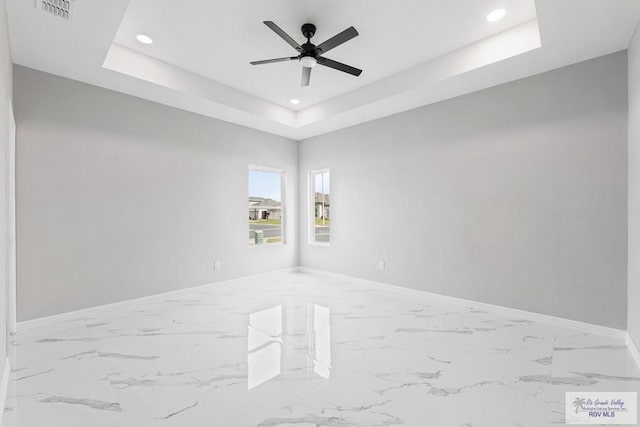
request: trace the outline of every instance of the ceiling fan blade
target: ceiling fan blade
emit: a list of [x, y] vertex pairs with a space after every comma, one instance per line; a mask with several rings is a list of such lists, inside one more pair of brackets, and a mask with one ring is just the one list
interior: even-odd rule
[[350, 40], [359, 35], [356, 29], [352, 26], [317, 46], [317, 47], [323, 54], [334, 48]]
[[327, 58], [321, 57], [318, 60], [318, 64], [344, 72], [355, 76], [359, 76], [362, 72], [362, 70], [358, 69], [342, 63]]
[[306, 87], [310, 85], [310, 80], [311, 72], [312, 68], [308, 67], [303, 67], [302, 72], [302, 79], [301, 86]]
[[269, 27], [273, 31], [283, 39], [295, 49], [300, 52], [303, 51], [302, 47], [290, 36], [279, 27], [275, 23], [271, 21], [263, 21], [263, 23]]
[[254, 61], [250, 62], [251, 65], [258, 65], [274, 63], [281, 62], [285, 62], [289, 61], [296, 60], [299, 58], [297, 57], [286, 57], [282, 58], [279, 58], [266, 60]]

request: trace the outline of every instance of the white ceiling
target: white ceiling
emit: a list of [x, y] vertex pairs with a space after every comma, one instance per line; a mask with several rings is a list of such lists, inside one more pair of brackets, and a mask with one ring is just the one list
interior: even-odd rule
[[[76, 0], [73, 20], [68, 22], [45, 14], [34, 7], [35, 0], [8, 0], [10, 33], [13, 61], [22, 65], [228, 121], [296, 139], [302, 139], [624, 49], [626, 48], [640, 17], [640, 0], [406, 0], [391, 2], [384, 0], [325, 0], [216, 1], [204, 0]], [[365, 70], [359, 78], [322, 67], [314, 68], [310, 88], [300, 88], [300, 66], [297, 62], [250, 66], [248, 61], [295, 55], [295, 51], [261, 23], [271, 19], [300, 42], [303, 38], [298, 27], [306, 21], [317, 25], [316, 45], [353, 24], [361, 35], [327, 54], [327, 56]], [[509, 10], [505, 19], [494, 24], [485, 21], [486, 14], [499, 6]], [[141, 32], [154, 38], [154, 45], [140, 45], [134, 38]], [[301, 99], [298, 107], [288, 103], [291, 98]]]
[[[321, 2], [308, 0], [234, 1], [187, 1], [185, 8], [175, 7], [175, 0], [130, 0], [129, 6], [115, 39], [118, 44], [288, 108], [302, 109], [391, 75], [536, 18], [534, 0], [498, 0], [484, 1], [450, 0], [446, 2], [427, 0], [404, 0], [399, 3], [386, 0], [330, 0]], [[327, 54], [330, 58], [364, 69], [363, 74], [358, 78], [323, 67], [313, 69], [311, 87], [300, 88], [301, 65], [297, 62], [250, 66], [249, 61], [290, 56], [297, 56], [297, 52], [263, 24], [263, 20], [272, 20], [301, 44], [304, 40], [299, 27], [306, 22], [314, 23], [318, 30], [312, 41], [318, 44], [352, 25], [360, 32], [359, 36]], [[509, 15], [499, 22], [489, 23], [483, 18], [498, 5], [509, 9]], [[136, 41], [136, 34], [148, 34], [156, 42], [152, 45], [144, 45]], [[296, 108], [288, 101], [295, 97], [301, 102]]]

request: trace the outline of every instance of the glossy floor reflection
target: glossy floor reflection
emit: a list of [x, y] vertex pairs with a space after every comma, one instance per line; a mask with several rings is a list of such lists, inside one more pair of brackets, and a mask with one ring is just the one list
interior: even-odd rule
[[640, 375], [621, 339], [589, 334], [438, 301], [361, 281], [300, 273], [277, 273], [193, 289], [73, 320], [21, 331], [17, 338], [5, 420], [7, 427], [198, 426], [492, 426], [543, 426], [564, 424], [564, 392], [569, 391], [640, 391]]

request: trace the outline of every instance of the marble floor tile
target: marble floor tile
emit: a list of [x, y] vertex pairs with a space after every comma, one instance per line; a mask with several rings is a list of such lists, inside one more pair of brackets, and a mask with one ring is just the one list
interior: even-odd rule
[[520, 319], [395, 288], [375, 285], [359, 280], [312, 274], [279, 272], [191, 289], [147, 299], [142, 303], [124, 305], [42, 327], [20, 330], [16, 338], [4, 425], [11, 427], [59, 426], [63, 427], [250, 426], [416, 426], [459, 427], [544, 426], [564, 424], [564, 394], [568, 391], [640, 391], [640, 375], [622, 339]]

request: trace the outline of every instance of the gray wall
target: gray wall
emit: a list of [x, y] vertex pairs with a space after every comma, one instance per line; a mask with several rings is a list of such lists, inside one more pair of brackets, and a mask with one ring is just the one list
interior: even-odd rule
[[7, 314], [7, 269], [9, 232], [8, 227], [8, 197], [7, 186], [8, 178], [7, 174], [8, 166], [7, 154], [9, 145], [9, 118], [8, 106], [12, 98], [12, 73], [6, 10], [6, 4], [4, 0], [0, 0], [0, 376], [1, 378], [7, 354], [6, 348]]
[[628, 331], [637, 347], [640, 348], [640, 29], [637, 29], [628, 51], [629, 59], [629, 132], [628, 136], [629, 146], [628, 150], [629, 184], [628, 216], [629, 220], [628, 259]]
[[[15, 104], [18, 127], [18, 318], [23, 320], [276, 269], [302, 265], [434, 292], [621, 328], [626, 327], [627, 283], [627, 57], [622, 52], [301, 142], [298, 150], [295, 142], [20, 67], [15, 67]], [[288, 245], [253, 248], [246, 246], [246, 168], [250, 163], [288, 170]], [[306, 220], [300, 222], [300, 248], [298, 260], [296, 203], [303, 219], [307, 217], [307, 170], [329, 167], [332, 171], [332, 244], [330, 248], [307, 246]], [[223, 270], [214, 273], [211, 265], [216, 258], [223, 261]], [[375, 270], [379, 259], [387, 262], [386, 271]], [[630, 281], [630, 298], [638, 294]]]
[[[622, 52], [315, 138], [300, 144], [301, 233], [300, 260], [303, 266], [366, 278], [428, 291], [619, 328], [626, 328], [627, 283], [627, 53]], [[321, 168], [331, 168], [332, 238], [331, 248], [307, 245], [307, 171]], [[386, 260], [386, 271], [376, 270], [378, 260]]]
[[[16, 66], [14, 70], [15, 111], [18, 135], [17, 161], [18, 221], [18, 320], [25, 320], [246, 275], [297, 266], [297, 142], [163, 106], [125, 95]], [[288, 173], [288, 244], [268, 247], [248, 247], [247, 170], [249, 164], [285, 169]], [[222, 260], [222, 271], [213, 271], [214, 260]]]

